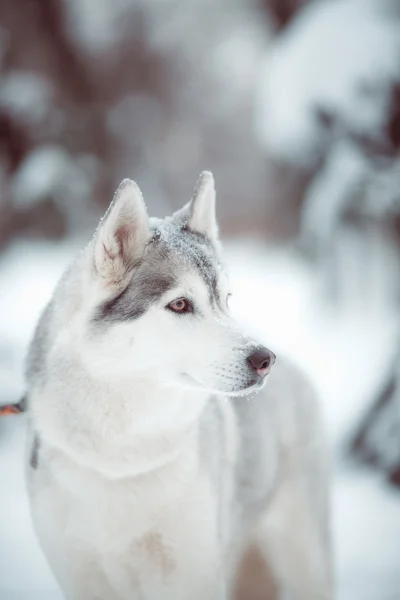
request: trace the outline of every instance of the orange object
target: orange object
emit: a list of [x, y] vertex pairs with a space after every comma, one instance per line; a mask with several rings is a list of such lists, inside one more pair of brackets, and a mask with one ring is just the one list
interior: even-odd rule
[[0, 407], [0, 416], [12, 415], [13, 414], [20, 414], [18, 413], [22, 412], [21, 409], [18, 404], [15, 405], [11, 404]]

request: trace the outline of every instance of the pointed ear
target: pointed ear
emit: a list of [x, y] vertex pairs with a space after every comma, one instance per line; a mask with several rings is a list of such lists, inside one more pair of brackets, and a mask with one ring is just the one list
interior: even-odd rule
[[212, 241], [218, 240], [218, 227], [216, 219], [216, 212], [215, 207], [216, 195], [213, 174], [207, 170], [201, 173], [196, 186], [192, 200], [173, 216], [175, 220], [185, 220], [188, 228], [193, 231], [205, 235]]
[[140, 189], [134, 181], [125, 178], [118, 188], [111, 203], [96, 232], [94, 240], [94, 264], [96, 272], [105, 280], [108, 285], [116, 285], [123, 281], [138, 261], [142, 257], [146, 241], [149, 237], [148, 216]]

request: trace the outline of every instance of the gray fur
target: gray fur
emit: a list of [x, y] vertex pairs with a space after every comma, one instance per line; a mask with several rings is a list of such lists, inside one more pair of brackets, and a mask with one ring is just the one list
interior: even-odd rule
[[[226, 444], [226, 436], [224, 428], [224, 418], [220, 403], [215, 396], [210, 398], [201, 416], [200, 424], [199, 443], [199, 455], [202, 461], [202, 465], [208, 475], [216, 494], [219, 494], [224, 484], [223, 477], [224, 467], [223, 462], [224, 448]], [[222, 517], [221, 512], [225, 509], [221, 500], [218, 505], [219, 517], [218, 521], [220, 526], [219, 531], [220, 538], [223, 539], [224, 535], [222, 528]], [[218, 448], [218, 452], [214, 453], [216, 448]]]
[[51, 319], [52, 307], [52, 303], [50, 302], [45, 309], [42, 314], [37, 325], [34, 336], [29, 349], [26, 365], [26, 377], [28, 381], [38, 380], [44, 375], [45, 369], [46, 351], [48, 347]]
[[31, 450], [30, 459], [30, 465], [32, 469], [37, 469], [39, 465], [39, 457], [40, 443], [40, 439], [38, 435], [34, 434]]
[[[37, 327], [28, 355], [27, 377], [32, 445], [28, 473], [32, 515], [40, 542], [67, 600], [188, 600], [228, 600], [237, 564], [248, 544], [255, 544], [271, 568], [282, 592], [294, 600], [332, 600], [328, 522], [328, 480], [323, 437], [317, 406], [308, 386], [296, 370], [279, 358], [261, 392], [267, 373], [249, 365], [248, 357], [260, 344], [243, 333], [229, 314], [226, 304], [229, 285], [221, 263], [214, 209], [215, 195], [211, 173], [201, 179], [194, 200], [171, 218], [148, 222], [139, 189], [128, 182], [94, 238], [62, 277]], [[183, 289], [193, 302], [193, 314], [179, 317], [164, 309], [173, 292]], [[253, 394], [239, 400], [238, 395]]]
[[233, 404], [233, 408], [240, 426], [240, 450], [235, 475], [238, 501], [244, 520], [252, 520], [263, 507], [267, 506], [272, 489], [271, 484], [263, 479], [263, 474], [268, 471], [273, 473], [273, 480], [278, 477], [278, 456], [275, 446], [271, 444], [272, 436], [270, 430], [271, 424], [269, 418], [268, 397], [264, 394], [257, 394], [250, 398], [237, 398]]
[[220, 306], [221, 302], [218, 291], [218, 270], [222, 269], [218, 259], [216, 249], [204, 235], [190, 231], [185, 225], [167, 219], [158, 222], [158, 226], [153, 232], [152, 237], [147, 244], [145, 252], [141, 261], [132, 271], [132, 275], [128, 285], [113, 298], [100, 305], [93, 318], [96, 323], [103, 321], [113, 323], [136, 319], [144, 314], [153, 303], [176, 284], [176, 278], [173, 274], [177, 268], [182, 269], [182, 262], [186, 269], [199, 273], [207, 287], [209, 295], [210, 303]]
[[148, 310], [152, 303], [158, 300], [161, 296], [175, 285], [175, 279], [167, 274], [163, 275], [157, 273], [151, 274], [148, 271], [142, 275], [138, 269], [128, 286], [119, 294], [114, 298], [103, 303], [99, 308], [95, 316], [95, 322], [104, 321], [113, 323], [136, 319], [141, 316]]

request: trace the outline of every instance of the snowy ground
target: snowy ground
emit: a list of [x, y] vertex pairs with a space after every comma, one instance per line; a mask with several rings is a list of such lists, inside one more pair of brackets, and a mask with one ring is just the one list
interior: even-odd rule
[[[319, 302], [314, 274], [287, 250], [277, 252], [244, 240], [229, 247], [228, 255], [233, 282], [233, 311], [246, 326], [257, 332], [278, 355], [285, 353], [308, 372], [321, 396], [328, 430], [334, 452], [333, 521], [338, 589], [337, 600], [394, 600], [400, 598], [400, 497], [390, 490], [371, 473], [355, 469], [340, 458], [340, 448], [370, 397], [369, 390], [378, 384], [397, 333], [396, 319], [379, 304], [353, 307], [336, 311]], [[23, 416], [3, 418], [0, 422], [0, 566], [0, 600], [59, 600], [61, 596], [37, 545], [31, 524], [24, 486], [23, 464], [25, 425]], [[20, 244], [12, 247], [0, 264], [0, 402], [15, 401], [23, 390], [21, 366], [26, 346], [39, 312], [49, 296], [55, 282], [74, 251], [72, 245]]]

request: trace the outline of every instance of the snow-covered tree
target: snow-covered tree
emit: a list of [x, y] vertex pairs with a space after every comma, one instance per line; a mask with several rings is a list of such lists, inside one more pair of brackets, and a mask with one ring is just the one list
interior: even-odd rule
[[[110, 199], [114, 187], [121, 178], [131, 176], [139, 180], [153, 212], [161, 214], [180, 205], [187, 196], [199, 171], [213, 166], [220, 194], [230, 198], [229, 210], [225, 209], [224, 222], [230, 228], [262, 229], [265, 203], [263, 158], [252, 127], [253, 93], [260, 61], [274, 29], [270, 14], [258, 0], [192, 0], [184, 4], [166, 0], [99, 2], [95, 0], [21, 0], [17, 3], [5, 0], [0, 5], [1, 50], [0, 75], [0, 113], [1, 135], [0, 176], [3, 184], [0, 211], [0, 244], [4, 244], [19, 232], [60, 237], [94, 222]], [[77, 218], [76, 204], [82, 204], [82, 215]]]
[[[321, 290], [327, 299], [344, 309], [350, 305], [357, 310], [364, 310], [368, 304], [376, 317], [390, 310], [393, 314], [393, 327], [398, 327], [398, 301], [400, 290], [400, 27], [400, 3], [396, 0], [323, 0], [310, 3], [300, 10], [273, 44], [267, 57], [257, 99], [257, 130], [270, 162], [272, 174], [284, 172], [287, 180], [294, 182], [287, 190], [280, 185], [276, 202], [287, 206], [288, 213], [298, 210], [297, 233], [300, 247], [315, 264], [320, 274]], [[355, 443], [359, 455], [376, 457], [376, 464], [387, 472], [396, 473], [400, 465], [399, 436], [399, 410], [400, 378], [393, 375], [392, 392], [386, 395], [379, 389], [371, 391], [370, 403], [375, 393], [378, 398], [366, 417]], [[396, 482], [398, 475], [389, 475]]]

